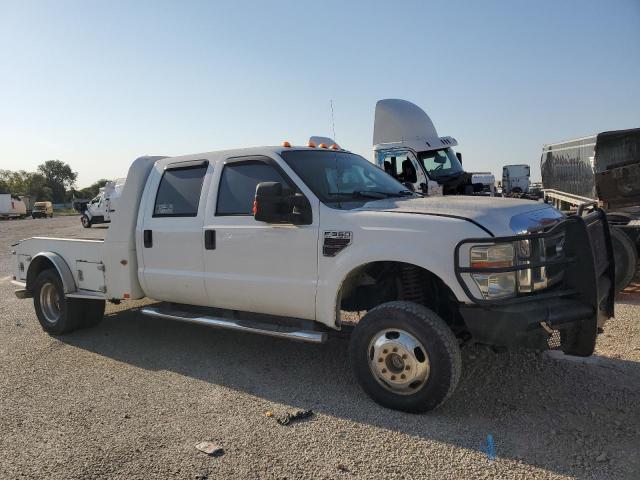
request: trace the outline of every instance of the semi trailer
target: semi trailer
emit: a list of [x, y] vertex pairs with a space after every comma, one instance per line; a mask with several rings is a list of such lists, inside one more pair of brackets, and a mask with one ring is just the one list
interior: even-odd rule
[[616, 265], [616, 289], [620, 291], [627, 287], [636, 274], [640, 244], [640, 128], [626, 130], [608, 131], [589, 136], [543, 146], [541, 160], [541, 170], [545, 203], [549, 203], [564, 211], [576, 211], [581, 205], [596, 204], [605, 211], [610, 224]]

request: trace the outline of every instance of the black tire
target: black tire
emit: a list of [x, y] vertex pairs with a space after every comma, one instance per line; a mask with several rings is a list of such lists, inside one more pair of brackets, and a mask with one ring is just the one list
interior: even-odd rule
[[612, 226], [610, 229], [614, 258], [615, 264], [615, 289], [616, 293], [620, 292], [626, 288], [634, 278], [636, 272], [638, 256], [636, 247], [631, 239], [620, 229]]
[[104, 316], [105, 306], [105, 300], [82, 300], [82, 310], [80, 328], [90, 328], [99, 324], [102, 320]]
[[81, 222], [83, 227], [86, 228], [91, 228], [92, 223], [88, 216], [86, 215], [82, 215], [81, 218]]
[[[33, 295], [35, 311], [43, 330], [52, 335], [58, 335], [71, 332], [79, 326], [82, 310], [80, 300], [65, 298], [62, 282], [55, 270], [48, 269], [41, 272], [37, 277], [34, 284]], [[47, 307], [47, 305], [56, 305], [53, 307]]]
[[613, 226], [618, 225], [626, 225], [631, 222], [635, 218], [631, 214], [624, 212], [608, 212], [606, 215], [608, 223]]
[[[462, 361], [458, 342], [452, 331], [436, 313], [421, 305], [403, 301], [395, 301], [383, 304], [371, 310], [361, 319], [352, 332], [350, 344], [350, 359], [356, 379], [365, 392], [377, 403], [388, 408], [414, 413], [430, 411], [443, 403], [455, 390], [461, 374]], [[407, 333], [420, 343], [425, 352], [419, 356], [420, 348], [416, 354], [416, 359], [420, 363], [420, 356], [427, 359], [429, 367], [428, 376], [421, 382], [411, 383], [403, 393], [396, 393], [379, 375], [374, 374], [375, 362], [381, 362], [379, 366], [388, 365], [391, 354], [384, 358], [372, 358], [375, 349], [372, 345], [373, 339], [399, 338], [388, 335], [396, 335], [395, 330]], [[404, 372], [405, 363], [399, 359], [401, 363], [398, 372]]]

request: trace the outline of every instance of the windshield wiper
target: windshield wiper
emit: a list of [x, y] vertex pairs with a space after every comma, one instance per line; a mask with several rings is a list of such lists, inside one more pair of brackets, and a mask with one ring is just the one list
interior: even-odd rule
[[372, 191], [365, 190], [363, 191], [354, 191], [352, 195], [356, 196], [375, 199], [382, 199], [387, 198], [390, 194], [384, 192]]
[[376, 199], [384, 199], [393, 194], [388, 193], [375, 191], [363, 190], [364, 191], [343, 192], [339, 192], [329, 193], [329, 195], [334, 196], [346, 196], [367, 198]]

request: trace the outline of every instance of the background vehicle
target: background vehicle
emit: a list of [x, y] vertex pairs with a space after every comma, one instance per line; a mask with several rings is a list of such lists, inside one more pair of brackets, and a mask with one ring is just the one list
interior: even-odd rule
[[36, 199], [31, 195], [20, 195], [20, 199], [22, 200], [25, 205], [26, 211], [26, 215], [31, 215]]
[[99, 194], [88, 203], [80, 205], [81, 211], [81, 222], [84, 228], [90, 228], [93, 224], [110, 223], [113, 213], [114, 213], [124, 185], [125, 179], [118, 179], [118, 180], [107, 182], [105, 186], [100, 188]]
[[474, 192], [477, 194], [482, 194], [490, 196], [496, 196], [495, 177], [491, 172], [471, 172], [472, 177], [471, 180], [472, 185], [481, 184], [482, 186], [482, 192]]
[[0, 218], [26, 218], [26, 207], [23, 201], [17, 196], [9, 194], [0, 194]]
[[462, 155], [452, 150], [458, 143], [453, 137], [439, 137], [433, 123], [427, 114], [418, 106], [405, 100], [395, 99], [384, 99], [376, 103], [373, 142], [373, 151], [374, 163], [401, 182], [416, 191], [431, 195], [440, 193], [435, 187], [440, 186], [443, 195], [470, 195], [487, 191], [494, 193], [495, 177], [489, 178], [464, 171], [462, 165]]
[[53, 206], [52, 202], [46, 201], [41, 202], [35, 202], [31, 215], [32, 215], [32, 218], [48, 218], [46, 217], [53, 218]]
[[586, 216], [566, 217], [549, 205], [513, 199], [453, 196], [423, 197], [412, 192], [364, 158], [341, 149], [292, 147], [286, 141], [282, 147], [265, 147], [214, 152], [172, 158], [143, 156], [132, 163], [119, 201], [128, 208], [118, 208], [104, 241], [94, 240], [39, 238], [26, 239], [14, 246], [14, 280], [19, 298], [33, 297], [36, 313], [45, 332], [60, 334], [101, 321], [106, 300], [117, 301], [147, 297], [166, 303], [140, 309], [146, 315], [314, 343], [326, 342], [330, 332], [343, 328], [341, 311], [367, 312], [351, 332], [350, 359], [357, 381], [374, 400], [385, 406], [412, 412], [431, 410], [446, 400], [455, 389], [461, 370], [460, 344], [475, 341], [506, 348], [560, 349], [572, 355], [592, 355], [598, 331], [613, 314], [613, 266], [606, 218], [598, 209]]
[[545, 202], [551, 203], [563, 211], [574, 211], [582, 204], [595, 202], [605, 210], [610, 224], [616, 264], [616, 285], [619, 292], [630, 283], [637, 271], [638, 253], [640, 246], [640, 128], [634, 129], [603, 132], [595, 135], [543, 146], [541, 161], [541, 169]]
[[519, 164], [515, 165], [509, 165], [503, 166], [502, 181], [502, 191], [503, 195], [519, 195], [528, 193], [530, 186], [530, 169], [529, 165], [523, 164]]

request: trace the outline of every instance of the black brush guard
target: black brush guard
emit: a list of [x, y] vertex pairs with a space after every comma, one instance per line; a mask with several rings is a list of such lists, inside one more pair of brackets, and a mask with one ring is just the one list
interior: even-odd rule
[[[596, 208], [586, 216], [576, 215], [570, 216], [544, 232], [505, 237], [469, 239], [459, 243], [455, 250], [456, 274], [461, 285], [474, 304], [464, 304], [460, 306], [460, 312], [473, 338], [478, 342], [511, 348], [517, 347], [541, 349], [561, 348], [565, 353], [580, 356], [588, 356], [593, 353], [599, 328], [603, 326], [606, 320], [614, 316], [615, 270], [611, 240], [605, 212]], [[557, 237], [560, 232], [564, 234], [564, 254], [562, 258], [501, 268], [473, 268], [460, 265], [460, 248], [465, 245], [491, 244]], [[511, 272], [540, 267], [563, 269], [561, 280], [556, 284], [538, 292], [517, 294], [514, 298], [489, 300], [474, 297], [462, 274]]]

